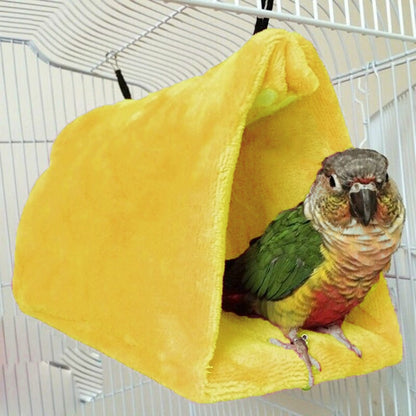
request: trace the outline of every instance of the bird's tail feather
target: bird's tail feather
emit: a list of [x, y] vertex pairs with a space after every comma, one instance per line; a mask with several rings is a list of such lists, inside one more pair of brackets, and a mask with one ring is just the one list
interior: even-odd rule
[[235, 258], [234, 259], [226, 260], [223, 281], [222, 310], [229, 312], [233, 312], [241, 316], [258, 316], [254, 308], [253, 298], [244, 287], [241, 280], [241, 274], [238, 270], [238, 263]]

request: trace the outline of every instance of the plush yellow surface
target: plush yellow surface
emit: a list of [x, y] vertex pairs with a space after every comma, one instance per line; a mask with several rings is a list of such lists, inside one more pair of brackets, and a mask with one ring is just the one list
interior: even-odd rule
[[[325, 69], [313, 47], [298, 34], [277, 30], [267, 30], [253, 37], [231, 57], [205, 74], [152, 94], [139, 101], [130, 100], [96, 109], [70, 123], [57, 138], [52, 150], [50, 166], [34, 186], [23, 213], [17, 235], [13, 289], [17, 302], [23, 311], [149, 376], [191, 400], [206, 402], [232, 399], [307, 385], [307, 369], [295, 353], [269, 344], [268, 337], [282, 337], [280, 331], [264, 320], [240, 317], [221, 311], [222, 277], [225, 259], [239, 254], [279, 211], [294, 206], [304, 198], [324, 157], [351, 146], [350, 141], [336, 97]], [[310, 351], [321, 363], [323, 372], [316, 374], [316, 382], [369, 372], [401, 360], [402, 346], [397, 322], [383, 278], [360, 306], [353, 310], [344, 326], [345, 334], [364, 352], [361, 360], [328, 335], [310, 334]]]

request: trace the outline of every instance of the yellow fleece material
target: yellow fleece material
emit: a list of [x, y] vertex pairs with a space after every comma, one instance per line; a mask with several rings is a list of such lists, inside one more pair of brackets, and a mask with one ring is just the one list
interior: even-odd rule
[[[194, 401], [212, 402], [268, 393], [282, 389], [306, 387], [308, 378], [306, 367], [296, 354], [267, 342], [272, 337], [284, 339], [279, 329], [262, 319], [241, 317], [221, 311], [222, 279], [225, 259], [240, 254], [280, 211], [294, 206], [305, 198], [324, 157], [352, 146], [333, 87], [322, 63], [312, 45], [296, 33], [270, 29], [254, 36], [235, 54], [202, 76], [193, 78], [152, 94], [141, 100], [129, 100], [95, 109], [72, 122], [61, 132], [53, 146], [50, 166], [38, 180], [29, 197], [18, 228], [13, 286], [14, 295], [22, 311], [99, 350]], [[362, 304], [351, 312], [343, 326], [346, 335], [363, 353], [362, 360], [330, 336], [308, 332], [310, 353], [322, 364], [322, 371], [314, 376], [317, 382], [366, 373], [399, 362], [402, 356], [402, 343], [397, 321], [385, 281], [382, 277]]]

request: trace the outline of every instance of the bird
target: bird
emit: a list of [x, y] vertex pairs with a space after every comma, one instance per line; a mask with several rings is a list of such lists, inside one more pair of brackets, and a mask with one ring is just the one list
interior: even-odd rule
[[341, 327], [345, 317], [354, 307], [361, 303], [373, 285], [378, 281], [380, 273], [389, 269], [392, 256], [399, 246], [405, 219], [405, 210], [401, 196], [394, 181], [388, 174], [388, 158], [372, 149], [350, 148], [325, 157], [306, 198], [293, 208], [280, 212], [267, 227], [262, 235], [251, 240], [246, 250], [236, 258], [226, 260], [223, 278], [223, 310], [251, 317], [262, 317], [280, 329], [287, 339], [288, 343], [272, 338], [268, 341], [277, 346], [295, 351], [305, 364], [308, 372], [308, 390], [315, 384], [312, 366], [321, 371], [320, 363], [309, 354], [307, 334], [297, 335], [303, 330], [310, 330], [331, 335], [361, 358], [361, 350], [347, 339]]

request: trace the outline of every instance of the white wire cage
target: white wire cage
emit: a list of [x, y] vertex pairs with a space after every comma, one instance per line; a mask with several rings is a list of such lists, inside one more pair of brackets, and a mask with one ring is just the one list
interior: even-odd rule
[[[0, 364], [0, 415], [279, 415], [416, 415], [416, 322], [416, 189], [414, 185], [416, 166], [416, 8], [413, 0], [276, 0], [271, 11], [262, 10], [261, 1], [247, 0], [131, 1], [111, 0], [39, 0], [15, 1], [1, 0], [0, 9], [0, 239]], [[401, 364], [364, 376], [324, 383], [307, 392], [293, 390], [265, 396], [209, 405], [200, 405], [187, 401], [142, 375], [74, 340], [38, 321], [22, 314], [15, 304], [11, 289], [15, 235], [20, 215], [31, 188], [38, 177], [48, 166], [50, 148], [59, 131], [74, 118], [95, 107], [122, 100], [112, 67], [115, 54], [135, 99], [193, 76], [200, 75], [239, 49], [252, 35], [256, 16], [270, 17], [269, 26], [298, 32], [313, 42], [330, 74], [354, 144], [379, 150], [389, 158], [391, 174], [395, 177], [407, 207], [407, 220], [402, 242], [387, 278], [399, 320], [404, 342], [404, 358]], [[77, 372], [75, 362], [91, 371]]]

